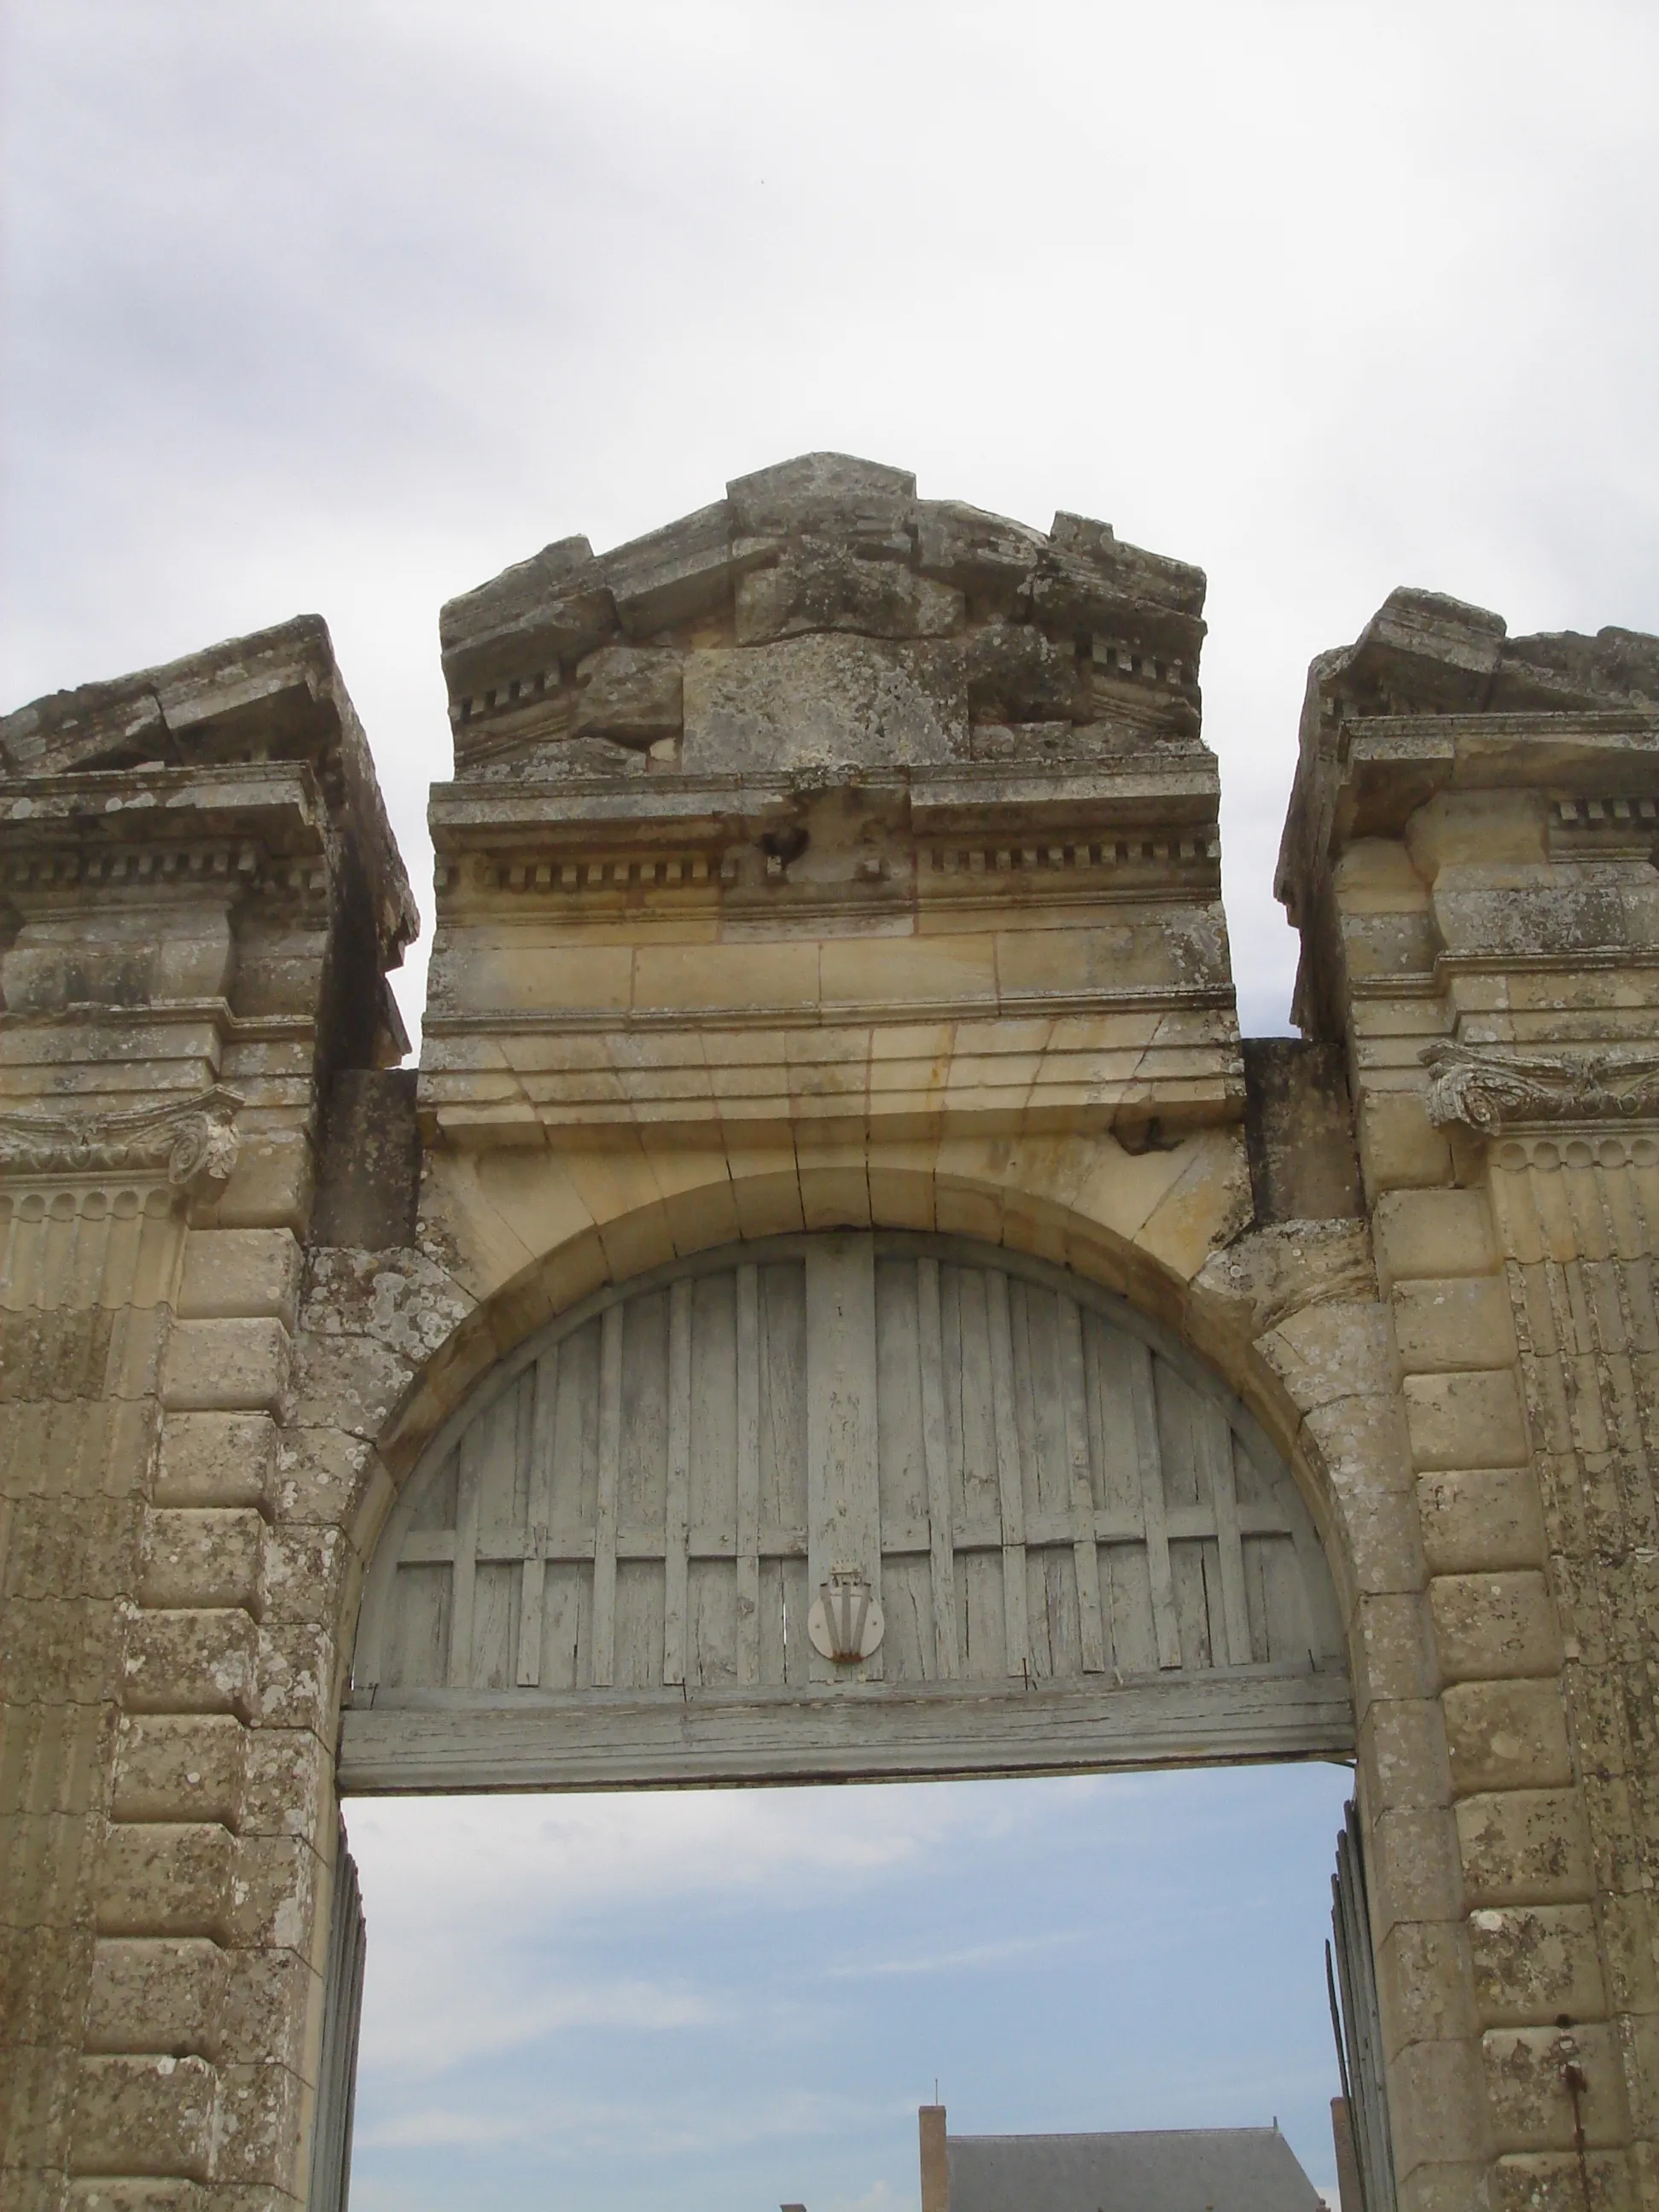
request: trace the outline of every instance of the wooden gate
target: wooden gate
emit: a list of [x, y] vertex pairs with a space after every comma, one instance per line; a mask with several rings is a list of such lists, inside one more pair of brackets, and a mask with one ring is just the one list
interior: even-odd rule
[[[680, 1784], [1027, 1771], [1351, 1753], [1353, 1728], [1337, 1608], [1319, 1540], [1288, 1473], [1251, 1417], [1198, 1363], [1126, 1304], [1065, 1272], [959, 1241], [896, 1234], [824, 1233], [725, 1249], [604, 1292], [552, 1325], [485, 1381], [428, 1449], [388, 1522], [365, 1593], [339, 1766], [345, 1791]], [[866, 1649], [839, 1657], [812, 1606], [843, 1588], [858, 1595]]]
[[366, 1929], [356, 1867], [342, 1821], [338, 1827], [323, 1999], [323, 2027], [313, 2119], [307, 2212], [347, 2212], [359, 2038], [366, 1954]]
[[1357, 1807], [1350, 1801], [1337, 1842], [1336, 1869], [1333, 1876], [1332, 1943], [1327, 1945], [1327, 1974], [1337, 2055], [1360, 2203], [1351, 2212], [1398, 2212], [1382, 2040], [1361, 1834]]

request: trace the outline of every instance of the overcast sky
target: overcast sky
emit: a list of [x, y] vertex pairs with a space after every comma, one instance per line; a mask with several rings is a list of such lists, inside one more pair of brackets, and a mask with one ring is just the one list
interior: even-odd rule
[[[975, 0], [11, 0], [3, 17], [3, 299], [0, 301], [0, 696], [6, 702], [155, 661], [309, 609], [328, 617], [428, 919], [425, 787], [448, 765], [434, 623], [440, 601], [570, 532], [604, 548], [711, 500], [728, 477], [806, 448], [837, 447], [915, 469], [921, 487], [1044, 526], [1064, 506], [1209, 571], [1205, 728], [1223, 763], [1224, 882], [1246, 1030], [1283, 1027], [1296, 949], [1270, 893], [1305, 666], [1407, 581], [1496, 607], [1516, 629], [1659, 625], [1657, 8], [1650, 4], [1093, 4]], [[493, 1806], [459, 1858], [453, 1808], [363, 1808], [357, 1818], [374, 1936], [360, 2201], [415, 2205], [437, 2166], [406, 2148], [490, 2089], [503, 2102], [455, 2204], [643, 2203], [668, 2171], [686, 2212], [805, 2196], [813, 2212], [906, 2203], [915, 2159], [898, 2121], [936, 2070], [975, 2088], [963, 2124], [1020, 2127], [1298, 2112], [1298, 2144], [1321, 2179], [1318, 1954], [1337, 1779], [1327, 1774], [1182, 1784], [1197, 1796], [1004, 1793], [988, 1858], [974, 1792], [557, 1808], [561, 1849], [592, 1861], [580, 1998], [514, 1983], [506, 2041], [410, 2069], [423, 1990], [442, 1988], [446, 2024], [477, 2016], [459, 1961], [494, 1850], [520, 1870], [524, 1961], [570, 1960], [568, 1907], [529, 1842], [550, 1808]], [[1228, 1914], [1187, 1948], [1158, 2033], [1122, 2039], [1124, 2003], [1167, 1987], [1161, 1972], [1115, 1986], [1098, 1962], [1129, 1954], [1197, 1819], [1230, 1820], [1257, 1792], [1216, 1859], [1253, 1896], [1282, 1868], [1285, 1981], [1306, 2002], [1276, 2043], [1246, 2033], [1261, 1966]], [[852, 1959], [905, 1957], [912, 1938], [963, 1955], [949, 1972], [833, 1984], [881, 2019], [900, 1990], [915, 2034], [799, 2039], [827, 1974]], [[675, 2076], [695, 2124], [639, 2123], [651, 2051], [701, 2050], [709, 2070]], [[849, 1870], [811, 1840], [869, 1820], [903, 1845]], [[684, 1876], [674, 1839], [714, 1803], [735, 1838]], [[758, 1856], [787, 1924], [737, 1913], [731, 1872]], [[579, 2105], [609, 2148], [555, 2172], [546, 2148]], [[1109, 1883], [1078, 1879], [1099, 1820], [1126, 1824]], [[978, 1957], [991, 1925], [1042, 1966]], [[612, 1821], [641, 1852], [607, 1889]], [[425, 948], [404, 990], [413, 1027]]]

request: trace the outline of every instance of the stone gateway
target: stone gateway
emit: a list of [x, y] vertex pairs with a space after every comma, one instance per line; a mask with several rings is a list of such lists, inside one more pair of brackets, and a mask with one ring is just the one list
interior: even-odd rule
[[720, 502], [605, 556], [567, 538], [442, 611], [455, 775], [432, 793], [436, 929], [419, 1076], [386, 987], [417, 916], [325, 628], [312, 618], [26, 707], [0, 722], [0, 2192], [8, 2212], [333, 2212], [344, 2183], [361, 1923], [337, 1804], [350, 1791], [714, 1784], [1350, 1756], [1395, 2193], [1406, 2212], [1630, 2212], [1659, 2204], [1659, 640], [1624, 632], [1511, 639], [1494, 615], [1407, 591], [1311, 669], [1278, 888], [1302, 937], [1297, 1042], [1240, 1042], [1219, 888], [1216, 762], [1200, 735], [1203, 575], [1066, 514], [1044, 536], [847, 457], [814, 454], [733, 483]]

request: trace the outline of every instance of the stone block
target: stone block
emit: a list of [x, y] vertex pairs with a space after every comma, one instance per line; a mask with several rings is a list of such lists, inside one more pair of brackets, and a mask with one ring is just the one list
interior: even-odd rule
[[325, 1525], [284, 1522], [269, 1533], [264, 1552], [264, 1584], [268, 1620], [271, 1622], [314, 1621], [331, 1627], [339, 1619], [347, 1577], [356, 1571], [356, 1559], [343, 1530]]
[[[29, 1495], [14, 1503], [7, 1515], [6, 1595], [9, 1598], [49, 1601], [67, 1596], [116, 1597], [131, 1589], [141, 1536], [143, 1510], [135, 1498], [84, 1497], [68, 1492], [58, 1496]], [[82, 1441], [70, 1431], [70, 1448], [76, 1449]], [[95, 1450], [99, 1439], [88, 1437], [85, 1443]]]
[[1425, 1556], [1431, 1571], [1443, 1576], [1478, 1571], [1540, 1567], [1546, 1556], [1545, 1533], [1536, 1481], [1529, 1468], [1439, 1471], [1420, 1476], [1416, 1486]]
[[1339, 1505], [1345, 1506], [1350, 1499], [1389, 1493], [1408, 1499], [1413, 1481], [1407, 1435], [1399, 1401], [1393, 1394], [1352, 1395], [1310, 1408], [1303, 1422], [1303, 1435], [1322, 1462]]
[[1497, 1263], [1488, 1207], [1484, 1194], [1477, 1191], [1435, 1189], [1387, 1193], [1377, 1202], [1372, 1222], [1379, 1277], [1386, 1290], [1406, 1279], [1476, 1275], [1493, 1273]]
[[313, 1183], [312, 1148], [301, 1131], [251, 1133], [244, 1140], [231, 1179], [214, 1207], [214, 1218], [221, 1227], [251, 1226], [288, 1227], [299, 1235], [305, 1234]]
[[422, 1152], [416, 1110], [416, 1072], [413, 1069], [338, 1069], [329, 1088], [311, 1231], [312, 1244], [376, 1251], [414, 1245]]
[[682, 659], [678, 651], [612, 644], [587, 657], [577, 666], [579, 689], [573, 725], [577, 736], [593, 736], [640, 750], [680, 732], [683, 716]]
[[[832, 540], [805, 538], [792, 543], [773, 563], [750, 570], [738, 584], [735, 597], [736, 637], [739, 645], [754, 647], [811, 633], [851, 632], [866, 638], [899, 639], [946, 638], [962, 625], [966, 612], [963, 593], [949, 585], [911, 570], [893, 558], [866, 558], [860, 550]], [[908, 546], [901, 536], [893, 550]]]
[[129, 1712], [229, 1712], [246, 1719], [253, 1709], [257, 1628], [252, 1613], [238, 1607], [216, 1606], [210, 1608], [143, 1612], [131, 1624], [124, 1664], [123, 1704]]
[[684, 765], [688, 771], [720, 773], [854, 763], [867, 767], [946, 762], [966, 753], [967, 700], [960, 660], [952, 647], [823, 633], [760, 647], [696, 653], [685, 664]]
[[294, 1949], [232, 1951], [225, 1954], [224, 1985], [220, 2011], [222, 2055], [225, 2061], [250, 2064], [275, 2063], [302, 2075], [309, 2014], [321, 2006], [320, 1980], [307, 1960]]
[[1391, 2118], [1397, 2172], [1408, 2174], [1421, 2165], [1464, 2165], [1484, 2158], [1484, 2087], [1478, 2047], [1467, 2039], [1454, 2039], [1410, 2043], [1393, 2054], [1390, 2068]]
[[1571, 1788], [1494, 1793], [1462, 1799], [1455, 1808], [1467, 1898], [1473, 1907], [1581, 1902], [1592, 1896], [1593, 1881], [1589, 1839], [1581, 1796]]
[[0, 2022], [3, 2022], [9, 2045], [73, 2046], [80, 2034], [95, 1946], [94, 1932], [61, 1905], [39, 1895], [40, 1887], [17, 1863], [16, 1853], [9, 1854], [6, 1917], [0, 1920]]
[[100, 1865], [97, 1898], [98, 1929], [107, 1936], [192, 1935], [222, 1938], [227, 1929], [234, 1843], [227, 1829], [215, 1823], [113, 1825], [108, 1830]]
[[1416, 1593], [1362, 1594], [1358, 1601], [1357, 1620], [1350, 1641], [1356, 1660], [1356, 1716], [1361, 1719], [1373, 1700], [1422, 1700], [1434, 1698], [1440, 1684], [1424, 1599]]
[[1402, 1389], [1414, 1464], [1420, 1472], [1450, 1467], [1498, 1468], [1527, 1464], [1529, 1443], [1516, 1376], [1512, 1369], [1406, 1376]]
[[239, 1720], [224, 1715], [130, 1715], [122, 1722], [112, 1802], [112, 1818], [120, 1822], [194, 1823], [214, 1820], [234, 1829], [240, 1819], [247, 1731]]
[[0, 1705], [87, 1704], [120, 1696], [118, 1617], [107, 1598], [54, 1600], [15, 1595], [0, 1605]]
[[288, 2179], [292, 2168], [293, 2146], [301, 2136], [301, 2112], [307, 2102], [306, 2086], [296, 2073], [283, 2066], [268, 2063], [250, 2064], [227, 2063], [222, 2069], [217, 2113], [216, 2180], [225, 2185], [278, 2185]]
[[268, 1413], [176, 1413], [165, 1418], [153, 1493], [155, 1504], [165, 1507], [257, 1507], [264, 1504], [277, 1431]]
[[1364, 1189], [1374, 1206], [1383, 1193], [1409, 1188], [1443, 1187], [1453, 1181], [1452, 1152], [1445, 1133], [1429, 1123], [1424, 1100], [1415, 1093], [1372, 1091], [1364, 1097], [1358, 1115], [1358, 1143]]
[[1442, 1674], [1448, 1682], [1557, 1675], [1562, 1662], [1561, 1642], [1554, 1609], [1542, 1574], [1534, 1571], [1516, 1571], [1497, 1573], [1435, 1577], [1428, 1592]]
[[1516, 1358], [1515, 1334], [1507, 1286], [1501, 1277], [1416, 1279], [1398, 1284], [1392, 1294], [1391, 1307], [1401, 1366], [1408, 1376], [1447, 1370], [1511, 1368]]
[[1486, 2163], [1481, 2159], [1460, 2161], [1423, 2161], [1407, 2172], [1396, 2172], [1397, 2212], [1468, 2212], [1471, 2206], [1487, 2212]]
[[1595, 1911], [1589, 1904], [1479, 1909], [1469, 1915], [1468, 1931], [1476, 2001], [1483, 2024], [1489, 2027], [1535, 2026], [1568, 2016], [1575, 2021], [1603, 2018], [1607, 2010]]
[[1450, 1780], [1441, 1711], [1435, 1699], [1371, 1701], [1358, 1729], [1359, 1757], [1376, 1780], [1379, 1802], [1395, 1808], [1427, 1809], [1446, 1805], [1451, 1798]]
[[[203, 2185], [185, 2177], [100, 2176], [70, 2181], [65, 2202], [70, 2212], [205, 2212], [207, 2200]], [[213, 2212], [233, 2212], [220, 2198]], [[289, 2212], [289, 2205], [270, 2208], [270, 2212]], [[255, 2212], [255, 2208], [236, 2208], [236, 2212]]]
[[[1659, 1967], [1650, 1935], [1647, 1893], [1642, 1891], [1633, 1894], [1602, 1894], [1598, 1903], [1600, 1950], [1607, 1978], [1608, 2002], [1613, 2009], [1632, 2015], [1659, 2016]], [[1658, 2067], [1651, 2077], [1659, 2082]]]
[[304, 1332], [298, 1340], [292, 1427], [335, 1430], [370, 1441], [379, 1435], [416, 1371], [414, 1361], [369, 1336], [319, 1336]]
[[370, 1479], [374, 1448], [367, 1439], [331, 1428], [289, 1427], [283, 1432], [271, 1483], [274, 1504], [280, 1519], [301, 1522], [347, 1523], [358, 1510]]
[[[1582, 2124], [1587, 2146], [1601, 2149], [1622, 2144], [1627, 2139], [1628, 2118], [1617, 2040], [1611, 2028], [1600, 2023], [1576, 2023], [1568, 2029], [1552, 2025], [1487, 2030], [1481, 2039], [1495, 2148], [1504, 2152], [1573, 2148], [1576, 2124]], [[1567, 2069], [1576, 2067], [1581, 2077], [1576, 2107], [1567, 2081]]]
[[204, 2180], [210, 2176], [217, 2076], [216, 2069], [200, 2057], [135, 2056], [91, 2057], [82, 2061], [70, 2157], [76, 2176], [165, 2175]]
[[177, 1310], [180, 1321], [275, 1316], [290, 1331], [294, 1325], [301, 1281], [301, 1246], [287, 1228], [192, 1230], [187, 1237]]
[[302, 1729], [321, 1734], [331, 1728], [336, 1711], [337, 1653], [331, 1630], [319, 1623], [269, 1620], [259, 1632], [255, 1715], [262, 1729]]
[[100, 1938], [97, 1945], [87, 2013], [84, 2048], [94, 2053], [139, 2052], [216, 2057], [227, 1954], [215, 1941], [204, 1937]]
[[237, 1838], [226, 1941], [237, 1950], [279, 1948], [302, 1953], [308, 1943], [325, 1872], [322, 1861], [310, 1844], [295, 1835], [262, 1834]]
[[369, 1338], [413, 1363], [423, 1363], [437, 1354], [477, 1308], [477, 1301], [446, 1270], [416, 1250], [313, 1249], [309, 1257], [302, 1326], [307, 1338]]
[[1244, 1041], [1243, 1050], [1246, 1082], [1246, 1130], [1256, 1223], [1353, 1218], [1364, 1212], [1351, 1108], [1340, 1047], [1275, 1038]]
[[630, 638], [647, 638], [676, 624], [710, 614], [729, 605], [732, 562], [731, 508], [724, 499], [601, 556], [601, 568], [611, 588], [623, 629]]
[[953, 501], [920, 501], [915, 512], [918, 566], [924, 574], [934, 576], [964, 592], [973, 611], [1013, 613], [1028, 587], [1041, 544], [1039, 534], [1017, 524]]
[[799, 455], [728, 482], [726, 490], [733, 529], [739, 536], [781, 533], [806, 527], [854, 534], [869, 528], [898, 529], [909, 520], [915, 496], [915, 477], [911, 472], [840, 453], [821, 452]]
[[[1335, 1502], [1335, 1520], [1341, 1534], [1336, 1560], [1339, 1594], [1346, 1604], [1358, 1593], [1420, 1593], [1426, 1583], [1415, 1502], [1407, 1490], [1361, 1485], [1353, 1476], [1379, 1473], [1385, 1478], [1391, 1471], [1387, 1466], [1380, 1470], [1344, 1468], [1345, 1480]], [[1344, 1568], [1350, 1569], [1355, 1586], [1352, 1593], [1344, 1588]]]
[[275, 1317], [191, 1321], [176, 1323], [168, 1342], [162, 1370], [162, 1401], [168, 1413], [190, 1411], [280, 1410], [289, 1382], [292, 1345], [288, 1329]]
[[331, 1839], [334, 1809], [332, 1730], [326, 1740], [305, 1728], [270, 1725], [257, 1728], [251, 1735], [247, 1753], [241, 1829], [243, 1838], [268, 1834], [302, 1840], [319, 1851]]
[[0, 1402], [88, 1400], [105, 1395], [117, 1319], [110, 1311], [90, 1308], [81, 1310], [0, 1312]]
[[263, 1516], [251, 1507], [155, 1508], [147, 1512], [138, 1588], [140, 1604], [153, 1609], [237, 1607], [258, 1618], [264, 1609], [263, 1566], [267, 1530]]
[[1655, 2201], [1640, 2194], [1624, 2154], [1616, 2152], [1589, 2152], [1582, 2160], [1576, 2152], [1508, 2154], [1495, 2160], [1490, 2172], [1491, 2212], [1638, 2212], [1638, 2207]]
[[1470, 2035], [1475, 2027], [1462, 1929], [1455, 1922], [1397, 1922], [1377, 1947], [1376, 1961], [1384, 2040], [1390, 2049], [1429, 2041], [1456, 2040]]
[[1454, 1788], [1461, 1796], [1510, 1789], [1565, 1786], [1572, 1780], [1572, 1768], [1562, 1697], [1556, 1680], [1469, 1680], [1446, 1689], [1443, 1704]]
[[1356, 1389], [1370, 1395], [1389, 1381], [1392, 1364], [1387, 1310], [1376, 1302], [1356, 1301], [1304, 1306], [1256, 1340], [1256, 1350], [1271, 1366], [1301, 1412], [1353, 1395]]

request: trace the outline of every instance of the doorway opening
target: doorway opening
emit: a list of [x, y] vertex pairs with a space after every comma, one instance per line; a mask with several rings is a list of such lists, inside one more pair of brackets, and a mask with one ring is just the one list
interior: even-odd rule
[[1340, 1765], [1309, 1765], [833, 1789], [348, 1801], [346, 1816], [371, 1932], [350, 2191], [354, 2212], [596, 2206], [643, 2212], [670, 2197], [690, 2212], [804, 2203], [811, 2212], [909, 2212], [917, 2204], [916, 2107], [940, 2094], [956, 2130], [984, 2133], [1279, 2124], [1316, 2186], [1334, 2187], [1329, 2106], [1339, 2086], [1323, 1984], [1332, 1844], [1352, 1778]]

